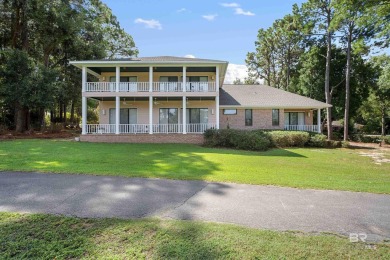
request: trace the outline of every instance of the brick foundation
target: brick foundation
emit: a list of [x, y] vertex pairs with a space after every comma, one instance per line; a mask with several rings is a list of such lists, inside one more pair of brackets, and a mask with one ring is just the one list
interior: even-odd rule
[[110, 134], [90, 134], [86, 135], [80, 135], [80, 141], [87, 142], [96, 142], [119, 143], [179, 143], [202, 144], [204, 139], [202, 134], [151, 134], [153, 135], [147, 134], [122, 134], [118, 135]]

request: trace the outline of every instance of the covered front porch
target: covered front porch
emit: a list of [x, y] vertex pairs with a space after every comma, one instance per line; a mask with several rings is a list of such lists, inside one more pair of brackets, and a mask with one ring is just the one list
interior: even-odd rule
[[98, 116], [98, 122], [88, 122], [83, 128], [83, 134], [87, 135], [91, 134], [95, 135], [108, 134], [185, 134], [189, 133], [202, 134], [205, 130], [219, 127], [217, 117], [218, 105], [215, 97], [124, 97], [99, 98], [99, 105], [97, 110]]

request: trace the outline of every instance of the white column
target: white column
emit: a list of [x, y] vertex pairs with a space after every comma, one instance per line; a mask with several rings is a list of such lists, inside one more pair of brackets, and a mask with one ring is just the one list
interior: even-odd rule
[[116, 118], [115, 123], [116, 124], [115, 127], [115, 134], [119, 134], [119, 130], [120, 116], [120, 97], [118, 96], [116, 96], [116, 103], [115, 118]]
[[186, 66], [183, 66], [183, 83], [182, 81], [183, 87], [183, 92], [186, 92]]
[[116, 68], [116, 92], [119, 92], [120, 76], [120, 68], [118, 65]]
[[87, 67], [83, 66], [82, 69], [82, 92], [85, 92], [86, 91], [87, 75]]
[[321, 109], [318, 109], [317, 112], [317, 121], [318, 133], [321, 133]]
[[219, 66], [216, 66], [216, 91], [218, 94], [219, 90], [219, 83], [220, 85], [219, 78]]
[[182, 125], [183, 123], [183, 134], [186, 134], [187, 133], [186, 124], [186, 96], [183, 96], [182, 99], [183, 104], [182, 107], [183, 108], [182, 113], [183, 114], [182, 119], [183, 117], [182, 121], [183, 119]]
[[149, 98], [149, 134], [153, 134], [153, 98], [151, 95]]
[[216, 115], [216, 129], [219, 129], [219, 96], [216, 96], [215, 100], [216, 102], [215, 101], [216, 105], [216, 113], [215, 111]]
[[150, 66], [149, 69], [149, 92], [152, 92], [153, 90], [153, 66]]
[[84, 135], [88, 132], [86, 131], [87, 125], [87, 97], [84, 97], [83, 95], [82, 100], [82, 134]]

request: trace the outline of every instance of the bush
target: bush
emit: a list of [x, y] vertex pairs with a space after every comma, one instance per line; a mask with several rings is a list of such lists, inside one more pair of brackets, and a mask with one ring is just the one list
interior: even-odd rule
[[381, 141], [381, 137], [377, 136], [370, 136], [359, 134], [355, 135], [354, 134], [351, 138], [353, 141], [365, 143], [380, 143]]
[[350, 143], [347, 141], [341, 141], [341, 147], [344, 148], [349, 148], [350, 147]]
[[340, 148], [342, 147], [342, 143], [341, 141], [327, 140], [326, 143], [326, 147], [329, 148]]
[[296, 131], [271, 131], [267, 133], [270, 135], [272, 142], [273, 146], [278, 147], [302, 147], [309, 141], [310, 137], [309, 133], [308, 132]]
[[315, 147], [326, 147], [327, 136], [322, 134], [316, 134], [311, 136], [309, 142], [308, 141], [308, 146]]
[[390, 136], [385, 136], [381, 138], [383, 139], [381, 140], [383, 140], [385, 144], [390, 144]]
[[221, 130], [209, 129], [204, 132], [204, 145], [211, 147], [221, 147], [244, 150], [265, 151], [272, 147], [304, 147], [304, 146], [333, 148], [341, 147], [342, 143], [339, 141], [327, 141], [327, 137], [322, 134], [311, 133], [299, 131], [273, 131], [251, 130], [219, 129]]
[[268, 135], [263, 132], [257, 131], [251, 131], [228, 129], [222, 129], [220, 130], [210, 129], [205, 131], [204, 135], [205, 139], [205, 145], [212, 147], [222, 147], [238, 149], [246, 150], [265, 151], [271, 147], [271, 142]]

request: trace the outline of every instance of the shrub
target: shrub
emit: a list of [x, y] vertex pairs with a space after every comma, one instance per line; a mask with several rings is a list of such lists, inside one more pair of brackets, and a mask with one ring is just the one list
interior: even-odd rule
[[300, 131], [271, 131], [267, 133], [271, 136], [272, 144], [276, 147], [302, 147], [309, 141], [310, 137], [309, 133]]
[[341, 147], [344, 148], [349, 148], [350, 146], [349, 142], [347, 141], [341, 141]]
[[324, 147], [326, 146], [327, 136], [322, 134], [316, 134], [311, 136], [309, 141], [307, 145], [313, 147]]
[[390, 144], [390, 136], [385, 136], [381, 138], [383, 139], [381, 140], [383, 140], [385, 144]]
[[221, 147], [245, 150], [264, 151], [272, 147], [304, 147], [304, 146], [333, 148], [341, 147], [342, 143], [339, 141], [327, 141], [327, 137], [323, 134], [311, 133], [299, 131], [274, 131], [252, 130], [219, 129], [221, 130], [210, 129], [205, 131], [204, 136], [204, 145], [211, 147]]
[[237, 130], [231, 129], [224, 129], [218, 130], [210, 129], [205, 131], [204, 136], [205, 141], [204, 144], [211, 147], [221, 147], [238, 149], [247, 150], [265, 151], [271, 147], [271, 142], [268, 136], [264, 132], [256, 131]]
[[326, 143], [326, 147], [329, 148], [338, 148], [342, 147], [342, 142], [340, 141], [331, 140], [327, 140]]
[[379, 143], [381, 142], [381, 138], [378, 136], [370, 136], [358, 134], [357, 135], [353, 135], [352, 138], [353, 141], [365, 143]]

